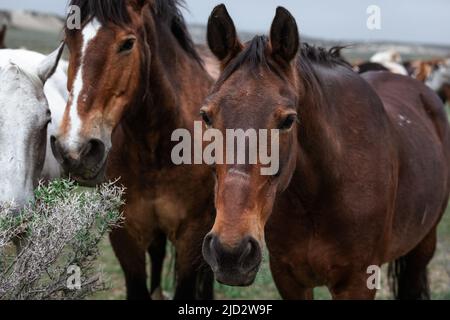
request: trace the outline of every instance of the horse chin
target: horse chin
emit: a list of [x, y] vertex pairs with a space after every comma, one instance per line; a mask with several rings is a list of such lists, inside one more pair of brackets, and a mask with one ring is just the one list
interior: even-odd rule
[[94, 174], [87, 175], [79, 174], [75, 174], [73, 173], [69, 174], [69, 177], [74, 180], [80, 185], [84, 187], [89, 187], [93, 188], [105, 182], [106, 178], [106, 161], [105, 161], [100, 169]]
[[247, 287], [252, 285], [255, 281], [257, 273], [258, 273], [259, 267], [258, 268], [248, 273], [244, 274], [240, 273], [220, 272], [216, 272], [215, 274], [216, 280], [220, 283], [224, 285], [238, 287]]

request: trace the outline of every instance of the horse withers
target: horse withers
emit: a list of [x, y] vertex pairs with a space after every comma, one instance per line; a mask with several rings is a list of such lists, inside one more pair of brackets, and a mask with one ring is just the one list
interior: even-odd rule
[[[175, 166], [171, 158], [172, 147], [171, 136], [175, 129], [184, 128], [193, 132], [195, 118], [200, 120], [199, 109], [212, 84], [212, 80], [206, 72], [196, 51], [180, 11], [181, 0], [73, 0], [70, 4], [80, 6], [82, 18], [82, 30], [66, 30], [66, 43], [70, 51], [68, 86], [70, 90], [69, 100], [59, 132], [52, 138], [52, 148], [63, 169], [81, 184], [94, 185], [107, 179], [116, 180], [127, 188], [124, 210], [125, 221], [123, 228], [117, 228], [111, 234], [111, 243], [124, 272], [128, 299], [148, 299], [159, 287], [166, 237], [174, 244], [176, 251], [176, 282], [175, 299], [212, 298], [214, 278], [211, 271], [202, 258], [202, 241], [212, 225], [214, 213], [213, 192], [214, 178], [208, 166]], [[147, 286], [146, 254], [149, 250], [152, 263], [152, 285], [150, 293]]]
[[61, 70], [56, 70], [62, 51], [62, 46], [47, 57], [38, 53], [24, 50], [0, 50], [0, 112], [0, 202], [14, 202], [19, 209], [28, 203], [34, 196], [34, 190], [41, 178], [54, 176], [58, 166], [52, 166], [51, 153], [47, 151], [47, 128], [53, 117], [51, 111], [63, 107], [65, 103], [64, 99], [50, 77], [60, 76]]
[[391, 274], [396, 281], [396, 298], [428, 298], [426, 268], [434, 253], [436, 244], [436, 228], [446, 207], [450, 188], [450, 135], [448, 121], [442, 104], [432, 91], [414, 79], [386, 72], [367, 73], [362, 77], [353, 71], [336, 53], [301, 44], [295, 19], [285, 8], [278, 8], [269, 37], [256, 37], [245, 45], [239, 41], [233, 22], [223, 4], [214, 10], [208, 23], [208, 39], [211, 50], [222, 62], [223, 71], [202, 109], [203, 118], [208, 125], [224, 134], [227, 129], [269, 129], [279, 133], [279, 172], [270, 176], [261, 174], [262, 163], [241, 165], [217, 164], [216, 202], [217, 214], [214, 226], [204, 242], [204, 256], [214, 271], [218, 281], [230, 285], [251, 285], [260, 267], [264, 242], [268, 246], [273, 277], [282, 297], [288, 299], [313, 299], [313, 287], [326, 285], [335, 299], [373, 299], [377, 291], [368, 285], [369, 271], [386, 263], [394, 263]]

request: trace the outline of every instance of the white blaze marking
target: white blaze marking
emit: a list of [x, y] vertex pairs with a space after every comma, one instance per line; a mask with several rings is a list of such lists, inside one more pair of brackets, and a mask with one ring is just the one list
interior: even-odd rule
[[80, 65], [76, 75], [72, 91], [72, 96], [71, 103], [69, 107], [69, 118], [70, 128], [68, 137], [67, 142], [69, 149], [76, 148], [79, 139], [78, 138], [81, 129], [82, 123], [78, 111], [78, 101], [81, 93], [84, 87], [83, 78], [84, 59], [85, 57], [86, 51], [91, 41], [96, 37], [101, 26], [97, 19], [93, 19], [92, 21], [88, 23], [82, 31], [82, 35], [83, 43], [81, 51]]
[[250, 175], [237, 169], [233, 168], [228, 171], [229, 174], [238, 176], [246, 179], [250, 178]]

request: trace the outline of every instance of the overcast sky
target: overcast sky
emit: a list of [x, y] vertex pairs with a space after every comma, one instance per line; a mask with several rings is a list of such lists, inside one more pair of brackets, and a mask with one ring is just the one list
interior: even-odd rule
[[[443, 44], [450, 45], [450, 0], [303, 0], [186, 0], [189, 11], [184, 14], [188, 22], [206, 24], [207, 19], [213, 7], [221, 2], [226, 4], [238, 28], [244, 31], [255, 31], [267, 33], [271, 23], [277, 6], [282, 5], [289, 9], [297, 19], [301, 33], [309, 36], [337, 40], [349, 41], [354, 40], [387, 40], [413, 42]], [[0, 0], [0, 9], [31, 9], [39, 11], [64, 14], [66, 5], [66, 0]], [[381, 9], [381, 30], [368, 30], [366, 23], [368, 16], [366, 12], [369, 5], [378, 5]]]

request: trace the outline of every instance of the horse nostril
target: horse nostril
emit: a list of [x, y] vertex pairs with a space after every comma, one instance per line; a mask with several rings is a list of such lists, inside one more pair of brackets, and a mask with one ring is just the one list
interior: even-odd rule
[[210, 233], [205, 238], [203, 244], [203, 255], [205, 260], [210, 266], [213, 270], [213, 271], [217, 270], [218, 266], [218, 262], [216, 253], [216, 249], [214, 247], [217, 242], [215, 239], [218, 238], [214, 235]]
[[243, 269], [250, 269], [255, 268], [255, 266], [259, 265], [262, 259], [262, 255], [260, 247], [257, 241], [252, 237], [248, 237], [243, 243], [241, 248], [243, 248], [241, 256], [240, 255], [239, 261]]
[[103, 161], [106, 149], [106, 148], [103, 142], [97, 139], [91, 139], [85, 146], [82, 150], [81, 155], [81, 157], [86, 167], [90, 168], [95, 167], [100, 163]]

